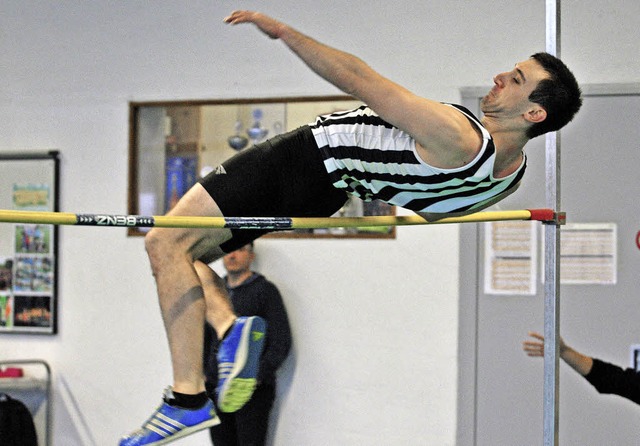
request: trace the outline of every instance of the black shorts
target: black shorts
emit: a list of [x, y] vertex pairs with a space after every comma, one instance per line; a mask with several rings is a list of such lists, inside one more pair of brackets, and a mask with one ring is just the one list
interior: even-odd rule
[[[219, 168], [205, 177], [200, 182], [217, 204], [225, 217], [329, 217], [338, 211], [345, 203], [347, 199], [346, 192], [336, 188], [332, 184], [324, 166], [323, 160], [310, 128], [304, 125], [298, 129], [275, 137], [244, 150], [221, 164], [225, 173], [215, 173], [223, 170]], [[221, 249], [226, 252], [231, 252], [271, 231], [268, 230], [239, 229], [232, 229], [232, 239], [220, 245]]]

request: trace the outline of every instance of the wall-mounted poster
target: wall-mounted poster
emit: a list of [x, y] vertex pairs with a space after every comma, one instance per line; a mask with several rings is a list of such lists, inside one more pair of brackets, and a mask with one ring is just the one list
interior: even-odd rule
[[484, 290], [485, 294], [508, 295], [536, 295], [536, 252], [537, 227], [536, 222], [528, 221], [499, 221], [485, 223], [485, 258], [484, 262], [485, 276]]
[[[0, 223], [0, 333], [22, 333], [55, 334], [57, 329], [56, 319], [57, 311], [57, 226], [48, 224]], [[58, 194], [59, 160], [57, 150], [45, 153], [0, 154], [0, 209], [10, 211], [37, 211], [54, 212], [58, 211]]]

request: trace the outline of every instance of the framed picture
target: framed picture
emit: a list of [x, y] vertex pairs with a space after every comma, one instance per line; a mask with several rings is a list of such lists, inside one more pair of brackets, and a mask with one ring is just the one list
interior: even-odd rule
[[[55, 334], [57, 330], [57, 226], [45, 224], [6, 224], [0, 224], [0, 333], [18, 333]], [[54, 151], [48, 153], [0, 154], [0, 186], [5, 192], [0, 195], [0, 209], [21, 211], [58, 211], [58, 197], [59, 163], [58, 152]]]
[[[326, 96], [322, 97], [240, 99], [232, 100], [200, 101], [130, 102], [129, 201], [129, 214], [146, 216], [165, 215], [190, 187], [224, 161], [244, 149], [271, 137], [311, 122], [319, 115], [350, 109], [362, 104], [350, 96]], [[395, 226], [379, 227], [315, 229], [286, 231], [270, 233], [267, 237], [304, 238], [395, 238]], [[352, 197], [336, 215], [350, 217], [388, 215], [395, 215], [395, 207], [378, 201], [366, 202]], [[128, 235], [143, 235], [149, 229], [141, 228], [128, 228]]]

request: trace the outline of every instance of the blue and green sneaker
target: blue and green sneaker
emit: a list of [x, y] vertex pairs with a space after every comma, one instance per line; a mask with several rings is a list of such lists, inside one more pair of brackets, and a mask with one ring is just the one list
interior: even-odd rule
[[216, 388], [217, 400], [217, 407], [224, 412], [234, 412], [240, 409], [251, 398], [256, 386], [260, 359], [263, 349], [266, 331], [266, 321], [257, 315], [251, 317], [238, 317], [227, 336], [222, 341], [217, 355], [218, 363], [218, 384]]

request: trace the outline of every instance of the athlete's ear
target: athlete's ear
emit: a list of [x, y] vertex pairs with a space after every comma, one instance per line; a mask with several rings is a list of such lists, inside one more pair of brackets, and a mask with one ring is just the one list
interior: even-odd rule
[[524, 116], [525, 120], [533, 123], [537, 123], [541, 122], [545, 120], [547, 116], [547, 110], [536, 104], [526, 112]]

